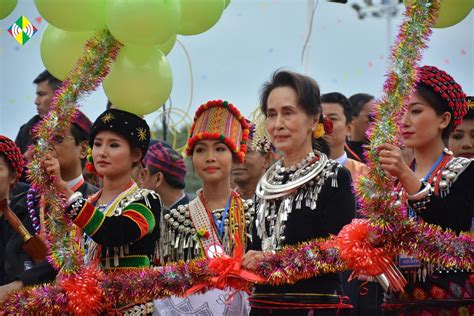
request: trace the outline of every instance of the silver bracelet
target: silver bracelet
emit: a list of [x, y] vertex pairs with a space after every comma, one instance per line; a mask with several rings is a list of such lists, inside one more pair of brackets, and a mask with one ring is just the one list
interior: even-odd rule
[[424, 186], [425, 187], [416, 193], [411, 195], [407, 194], [406, 196], [408, 200], [413, 201], [418, 201], [423, 199], [430, 195], [431, 186], [429, 183], [425, 182], [423, 182]]
[[75, 202], [83, 197], [82, 193], [78, 191], [76, 191], [67, 199], [66, 204], [66, 208], [67, 208], [73, 204]]

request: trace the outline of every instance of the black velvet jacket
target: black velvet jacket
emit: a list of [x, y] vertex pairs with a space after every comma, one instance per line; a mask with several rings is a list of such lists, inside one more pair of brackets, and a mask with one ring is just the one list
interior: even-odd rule
[[[337, 187], [332, 187], [330, 178], [326, 179], [319, 194], [316, 209], [312, 210], [303, 203], [301, 209], [296, 209], [296, 202], [293, 203], [294, 210], [289, 214], [284, 235], [285, 235], [285, 245], [293, 245], [316, 238], [327, 237], [331, 234], [337, 234], [343, 226], [351, 222], [355, 215], [355, 199], [352, 186], [352, 180], [349, 171], [343, 167], [340, 167], [337, 178]], [[266, 285], [257, 285], [255, 293], [315, 293], [334, 294], [334, 291], [342, 295], [341, 286], [341, 282], [338, 273], [333, 273], [299, 281], [291, 285], [272, 286]], [[261, 242], [254, 228], [252, 249], [257, 250], [261, 250]], [[258, 204], [256, 208], [258, 211]]]

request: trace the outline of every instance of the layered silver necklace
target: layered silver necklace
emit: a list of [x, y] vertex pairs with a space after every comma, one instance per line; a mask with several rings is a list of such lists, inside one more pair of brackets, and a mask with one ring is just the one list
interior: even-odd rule
[[257, 203], [257, 213], [256, 224], [258, 236], [262, 241], [262, 250], [272, 252], [280, 249], [282, 244], [285, 240], [285, 224], [293, 209], [300, 209], [304, 206], [316, 211], [318, 196], [327, 178], [332, 178], [331, 183], [332, 187], [337, 187], [337, 173], [340, 166], [337, 162], [329, 159], [325, 154], [315, 150], [311, 152], [302, 161], [291, 167], [284, 167], [282, 159], [269, 168], [258, 184], [256, 189]]

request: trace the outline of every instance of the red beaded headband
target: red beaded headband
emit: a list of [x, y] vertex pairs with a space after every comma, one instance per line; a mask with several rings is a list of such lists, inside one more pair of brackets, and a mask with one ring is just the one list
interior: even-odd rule
[[465, 93], [463, 91], [461, 86], [448, 74], [444, 71], [432, 66], [423, 66], [419, 68], [419, 82], [422, 83], [431, 88], [447, 102], [453, 116], [453, 130], [462, 122], [462, 118], [467, 114], [468, 106]]
[[0, 154], [4, 155], [8, 163], [12, 166], [15, 171], [17, 180], [21, 177], [24, 165], [24, 160], [20, 150], [16, 144], [12, 140], [7, 137], [0, 135]]

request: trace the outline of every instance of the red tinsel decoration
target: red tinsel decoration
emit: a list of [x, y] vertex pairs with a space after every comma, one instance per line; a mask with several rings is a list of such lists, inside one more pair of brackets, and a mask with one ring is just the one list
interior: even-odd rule
[[112, 302], [105, 300], [105, 295], [104, 290], [101, 285], [105, 278], [105, 274], [95, 266], [88, 266], [72, 274], [62, 275], [59, 280], [59, 285], [66, 293], [68, 299], [67, 306], [68, 312], [73, 313], [76, 315], [97, 315]]
[[340, 258], [346, 262], [348, 267], [354, 271], [352, 276], [376, 276], [384, 273], [389, 280], [391, 288], [402, 292], [407, 282], [403, 276], [393, 265], [392, 259], [384, 249], [375, 247], [372, 243], [377, 239], [376, 235], [370, 236], [375, 232], [371, 228], [367, 220], [361, 219], [354, 219], [351, 224], [344, 226], [337, 236], [326, 243], [326, 245], [323, 244], [322, 249], [329, 247], [335, 247], [339, 249], [340, 253]]

